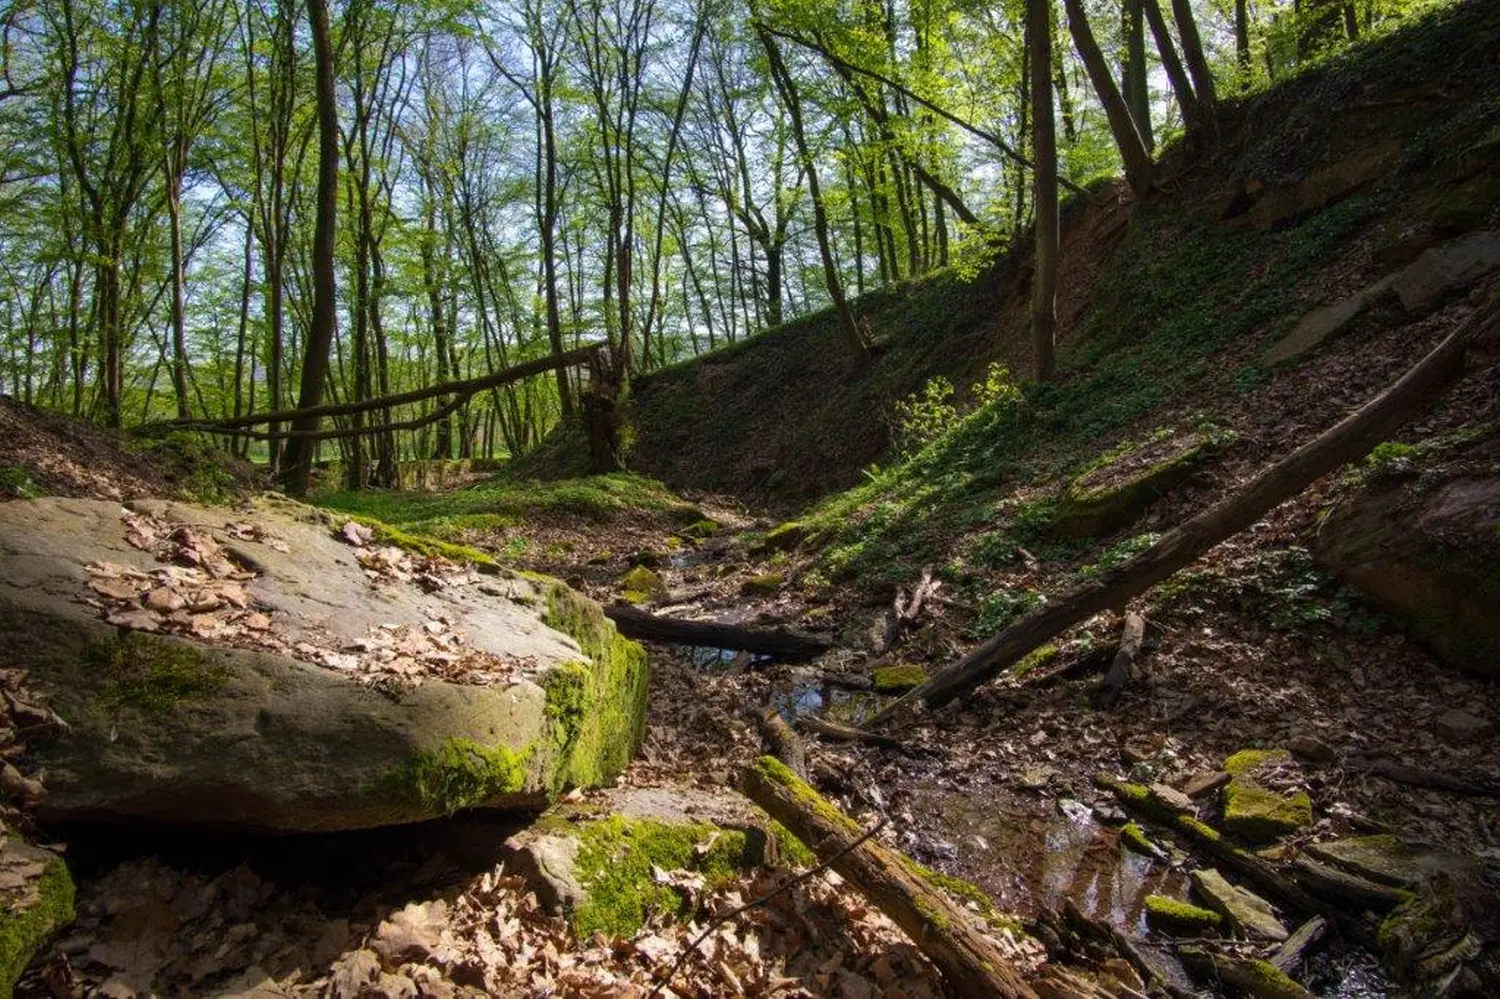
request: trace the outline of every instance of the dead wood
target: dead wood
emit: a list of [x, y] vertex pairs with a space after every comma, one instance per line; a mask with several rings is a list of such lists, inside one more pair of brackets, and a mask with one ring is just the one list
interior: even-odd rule
[[915, 626], [918, 622], [925, 604], [937, 595], [941, 582], [933, 579], [931, 568], [924, 568], [920, 580], [909, 594], [898, 588], [894, 601], [894, 612], [898, 623], [907, 626]]
[[1308, 952], [1327, 934], [1328, 922], [1322, 916], [1314, 916], [1302, 924], [1281, 946], [1268, 961], [1284, 973], [1291, 974], [1303, 962]]
[[899, 739], [832, 722], [808, 714], [797, 718], [797, 727], [805, 729], [823, 738], [834, 741], [862, 743], [909, 753], [909, 748]]
[[1143, 645], [1146, 621], [1143, 615], [1133, 611], [1126, 614], [1119, 647], [1096, 695], [1096, 705], [1101, 708], [1112, 708], [1117, 702], [1123, 691], [1135, 674], [1137, 661]]
[[1319, 478], [1364, 455], [1410, 419], [1431, 407], [1465, 372], [1471, 349], [1479, 357], [1500, 341], [1500, 295], [1492, 290], [1483, 304], [1401, 378], [1348, 417], [1259, 474], [1241, 489], [1172, 530], [1139, 556], [1045, 604], [937, 673], [870, 719], [870, 728], [886, 723], [920, 700], [931, 710], [967, 694], [1067, 628], [1109, 608], [1121, 606], [1132, 597], [1171, 577], [1221, 542], [1246, 529]]
[[[1235, 955], [1218, 953], [1194, 946], [1182, 946], [1177, 949], [1178, 956], [1189, 971], [1205, 982], [1225, 984], [1252, 995], [1271, 995], [1264, 983], [1265, 977], [1256, 961]], [[1282, 983], [1274, 994], [1280, 999], [1313, 999], [1312, 994], [1296, 983]]]
[[1351, 764], [1368, 775], [1383, 778], [1401, 784], [1469, 796], [1488, 797], [1500, 797], [1500, 786], [1492, 782], [1478, 782], [1442, 772], [1406, 766], [1389, 759], [1369, 758], [1362, 757], [1351, 760]]
[[745, 771], [742, 786], [747, 796], [790, 831], [898, 925], [936, 966], [960, 995], [1036, 999], [1036, 994], [993, 940], [972, 922], [970, 915], [918, 874], [915, 865], [901, 854], [873, 840], [849, 850], [850, 844], [863, 832], [854, 821], [774, 760], [763, 758]]
[[605, 608], [605, 613], [615, 624], [620, 633], [630, 638], [693, 646], [741, 650], [770, 656], [787, 661], [798, 661], [814, 658], [831, 648], [831, 642], [819, 636], [782, 629], [761, 629], [656, 615], [627, 605], [617, 604]]
[[774, 705], [767, 705], [759, 714], [759, 724], [763, 740], [768, 750], [802, 780], [807, 780], [809, 776], [805, 748], [801, 739], [788, 724]]

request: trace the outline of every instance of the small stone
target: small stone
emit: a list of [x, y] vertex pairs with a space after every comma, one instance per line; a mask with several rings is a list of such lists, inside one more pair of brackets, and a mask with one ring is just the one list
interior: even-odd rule
[[1057, 774], [1057, 770], [1053, 767], [1046, 765], [1034, 765], [1022, 770], [1018, 776], [1017, 783], [1023, 789], [1036, 791], [1044, 789]]
[[1334, 749], [1324, 742], [1311, 736], [1296, 736], [1286, 741], [1286, 747], [1296, 756], [1307, 761], [1317, 763], [1326, 763], [1331, 762], [1337, 757]]
[[772, 572], [753, 576], [743, 581], [740, 588], [742, 594], [748, 596], [774, 596], [780, 591], [784, 583], [784, 577], [779, 573]]
[[1458, 709], [1452, 709], [1438, 716], [1435, 723], [1435, 730], [1440, 738], [1451, 745], [1463, 745], [1489, 736], [1494, 730], [1492, 723], [1487, 720]]
[[1217, 791], [1226, 785], [1230, 780], [1230, 775], [1223, 771], [1209, 771], [1190, 775], [1180, 786], [1180, 790], [1191, 799], [1199, 799]]
[[1279, 942], [1287, 939], [1290, 933], [1277, 917], [1271, 904], [1255, 894], [1228, 882], [1216, 869], [1195, 870], [1191, 875], [1195, 891], [1235, 926], [1249, 936]]
[[1114, 826], [1122, 826], [1128, 821], [1128, 817], [1122, 809], [1113, 804], [1101, 802], [1093, 806], [1092, 811], [1094, 818], [1103, 825]]
[[1175, 811], [1181, 813], [1194, 813], [1195, 807], [1193, 800], [1185, 793], [1162, 783], [1154, 783], [1149, 785], [1149, 789], [1154, 797], [1163, 804]]
[[1310, 825], [1313, 819], [1311, 798], [1304, 792], [1287, 795], [1270, 790], [1248, 776], [1241, 776], [1233, 779], [1226, 787], [1224, 816], [1224, 829], [1251, 843], [1266, 843]]

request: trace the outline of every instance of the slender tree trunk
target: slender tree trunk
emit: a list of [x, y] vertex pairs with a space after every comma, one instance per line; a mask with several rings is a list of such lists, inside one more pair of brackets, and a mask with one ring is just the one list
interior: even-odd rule
[[1206, 58], [1190, 0], [1172, 0], [1172, 6], [1183, 48], [1183, 53], [1193, 84], [1195, 98], [1201, 109], [1207, 123], [1212, 123], [1216, 101], [1216, 91], [1212, 73]]
[[1034, 144], [1034, 221], [1035, 241], [1032, 295], [1030, 311], [1033, 353], [1033, 370], [1036, 380], [1044, 382], [1053, 379], [1055, 366], [1055, 305], [1060, 229], [1058, 201], [1056, 135], [1050, 76], [1052, 39], [1050, 11], [1052, 0], [1027, 0], [1027, 30], [1030, 52], [1030, 83]]
[[1249, 7], [1248, 0], [1235, 0], [1234, 9], [1234, 21], [1237, 64], [1240, 76], [1239, 84], [1240, 90], [1246, 90], [1251, 86], [1252, 60], [1250, 42]]
[[1145, 54], [1145, 31], [1142, 0], [1125, 0], [1123, 8], [1125, 47], [1123, 78], [1126, 102], [1148, 151], [1155, 149], [1151, 119], [1148, 80], [1148, 70]]
[[813, 207], [815, 233], [823, 266], [826, 287], [836, 313], [840, 333], [850, 350], [860, 359], [868, 359], [868, 347], [844, 296], [842, 282], [834, 256], [825, 208], [814, 162], [804, 130], [799, 97], [776, 44], [769, 34], [762, 30], [758, 33], [770, 64], [772, 78], [790, 117], [793, 133], [807, 178]]
[[169, 156], [166, 199], [170, 233], [171, 273], [172, 378], [178, 419], [186, 419], [190, 416], [189, 393], [187, 380], [188, 364], [185, 323], [185, 278], [181, 194], [182, 176], [176, 169], [176, 154]]
[[1188, 75], [1180, 59], [1159, 4], [1158, 0], [1142, 0], [1142, 10], [1151, 29], [1163, 67], [1189, 130], [1196, 129], [1200, 123], [1200, 106]]
[[[307, 410], [320, 404], [328, 371], [336, 318], [336, 281], [334, 263], [337, 214], [338, 178], [338, 131], [333, 48], [327, 0], [307, 0], [315, 54], [319, 150], [317, 205], [312, 260], [314, 290], [312, 323], [308, 329], [298, 408]], [[310, 485], [312, 464], [318, 448], [316, 440], [294, 437], [287, 447], [283, 482], [289, 494], [306, 495]], [[293, 431], [316, 431], [319, 419], [315, 416], [302, 418], [292, 423]]]
[[1088, 24], [1081, 0], [1065, 0], [1070, 32], [1099, 99], [1104, 108], [1110, 127], [1123, 161], [1128, 182], [1137, 197], [1145, 197], [1152, 188], [1152, 161], [1140, 134]]

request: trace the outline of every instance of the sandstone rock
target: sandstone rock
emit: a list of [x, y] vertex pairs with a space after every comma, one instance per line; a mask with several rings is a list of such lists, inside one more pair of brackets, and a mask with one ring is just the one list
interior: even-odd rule
[[781, 573], [771, 572], [756, 575], [744, 580], [740, 587], [741, 593], [747, 596], [773, 596], [779, 593], [784, 583], [784, 578]]
[[1494, 732], [1494, 725], [1488, 720], [1458, 709], [1451, 709], [1439, 715], [1435, 722], [1435, 730], [1439, 737], [1451, 745], [1462, 745], [1488, 737]]
[[1316, 763], [1328, 763], [1336, 759], [1336, 754], [1333, 748], [1326, 743], [1314, 737], [1303, 735], [1293, 737], [1287, 740], [1286, 745], [1289, 751], [1301, 759]]
[[1180, 813], [1195, 814], [1195, 806], [1191, 797], [1185, 793], [1163, 783], [1154, 783], [1148, 786], [1154, 798], [1172, 810]]
[[1305, 852], [1323, 862], [1349, 871], [1367, 880], [1395, 887], [1413, 887], [1422, 880], [1428, 852], [1406, 844], [1392, 835], [1371, 835], [1308, 845]]
[[1500, 266], [1500, 232], [1476, 232], [1425, 251], [1395, 279], [1393, 287], [1407, 313], [1415, 313], [1430, 309], [1449, 293], [1465, 288]]
[[1371, 482], [1360, 492], [1334, 509], [1318, 534], [1315, 556], [1323, 567], [1367, 595], [1383, 609], [1401, 618], [1411, 631], [1455, 667], [1487, 677], [1500, 677], [1500, 475], [1473, 472], [1500, 454], [1500, 434], [1492, 434], [1463, 455], [1468, 460], [1452, 473], [1424, 474], [1422, 481], [1382, 479]]
[[1289, 932], [1278, 918], [1269, 902], [1246, 890], [1230, 883], [1215, 869], [1202, 869], [1193, 872], [1191, 876], [1195, 891], [1214, 909], [1222, 914], [1234, 926], [1251, 937], [1279, 942], [1288, 938]]
[[[194, 823], [280, 832], [351, 829], [425, 820], [468, 807], [536, 807], [565, 785], [596, 785], [625, 767], [642, 733], [647, 674], [640, 647], [621, 639], [596, 605], [553, 580], [458, 576], [428, 592], [414, 582], [374, 586], [359, 558], [381, 554], [378, 546], [356, 549], [335, 536], [334, 523], [314, 509], [275, 498], [235, 511], [148, 500], [138, 509], [213, 537], [256, 572], [241, 583], [247, 614], [261, 615], [271, 626], [244, 649], [116, 630], [87, 605], [90, 563], [140, 573], [163, 570], [152, 553], [129, 544], [118, 503], [52, 498], [11, 503], [0, 526], [0, 633], [7, 634], [8, 665], [22, 669], [71, 728], [57, 738], [33, 742], [27, 767], [45, 769], [48, 795], [37, 811], [44, 820]], [[452, 679], [413, 664], [420, 685], [363, 669], [390, 652], [394, 633], [407, 633], [417, 658], [425, 636], [443, 637], [432, 669], [454, 668], [463, 655], [480, 656], [488, 673]]]
[[661, 575], [650, 568], [638, 564], [622, 576], [620, 585], [624, 599], [631, 603], [642, 603], [666, 596], [668, 589]]
[[1305, 792], [1282, 794], [1265, 788], [1251, 777], [1241, 776], [1231, 779], [1225, 790], [1224, 828], [1251, 843], [1268, 842], [1306, 827], [1313, 819], [1311, 801]]
[[1181, 786], [1181, 791], [1191, 799], [1196, 799], [1204, 797], [1217, 791], [1226, 785], [1230, 779], [1230, 775], [1224, 771], [1210, 771], [1190, 776]]
[[1341, 302], [1320, 308], [1305, 315], [1291, 331], [1268, 350], [1264, 360], [1269, 364], [1276, 364], [1300, 355], [1314, 348], [1344, 328], [1391, 288], [1397, 279], [1395, 275], [1389, 275], [1378, 280]]

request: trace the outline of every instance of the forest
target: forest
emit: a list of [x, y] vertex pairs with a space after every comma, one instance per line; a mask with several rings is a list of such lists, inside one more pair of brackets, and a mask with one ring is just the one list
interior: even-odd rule
[[488, 996], [1109, 999], [1456, 999], [1500, 995], [1500, 48], [1500, 5], [1486, 0], [387, 0], [0, 0], [0, 999], [477, 999]]

